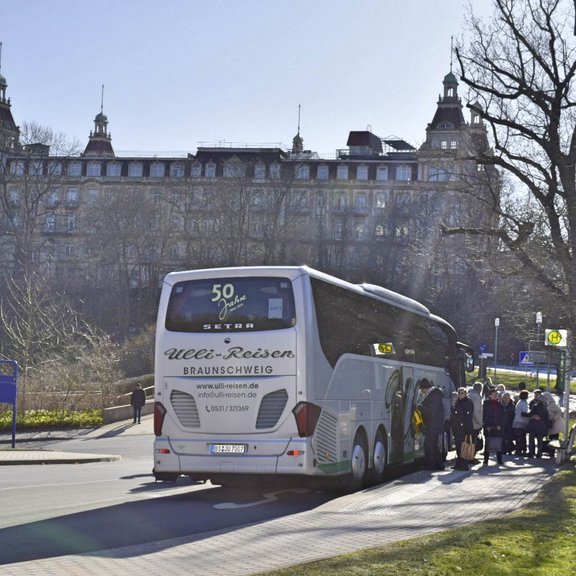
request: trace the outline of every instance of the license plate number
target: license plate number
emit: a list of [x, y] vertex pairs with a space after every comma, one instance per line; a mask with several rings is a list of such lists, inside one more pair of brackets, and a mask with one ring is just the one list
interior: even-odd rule
[[210, 454], [246, 454], [247, 445], [245, 444], [210, 444]]

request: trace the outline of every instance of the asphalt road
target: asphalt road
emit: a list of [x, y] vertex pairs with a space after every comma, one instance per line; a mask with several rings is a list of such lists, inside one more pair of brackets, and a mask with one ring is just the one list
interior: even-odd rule
[[281, 488], [277, 490], [237, 489], [194, 483], [183, 477], [175, 483], [156, 483], [152, 475], [152, 436], [143, 424], [141, 429], [130, 427], [130, 432], [120, 427], [103, 434], [63, 441], [35, 442], [35, 448], [122, 455], [121, 461], [71, 465], [31, 466], [7, 466], [0, 468], [0, 564], [4, 564], [160, 541], [185, 536], [197, 535], [218, 530], [229, 530], [245, 525], [293, 514], [319, 506], [335, 496], [314, 490]]

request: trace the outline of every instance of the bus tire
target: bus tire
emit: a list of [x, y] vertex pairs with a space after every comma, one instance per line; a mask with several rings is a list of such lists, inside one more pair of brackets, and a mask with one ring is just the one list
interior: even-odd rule
[[371, 471], [371, 483], [375, 484], [379, 484], [383, 482], [387, 467], [387, 449], [383, 433], [379, 430], [374, 444], [373, 455], [373, 467]]
[[352, 447], [351, 460], [351, 471], [348, 475], [346, 482], [346, 491], [350, 492], [354, 492], [362, 488], [366, 481], [368, 462], [368, 454], [365, 441], [361, 433], [357, 433]]

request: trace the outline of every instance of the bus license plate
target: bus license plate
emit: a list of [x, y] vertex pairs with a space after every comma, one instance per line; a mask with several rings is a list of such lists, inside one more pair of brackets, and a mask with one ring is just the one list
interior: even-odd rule
[[210, 454], [245, 454], [247, 449], [247, 444], [210, 444]]

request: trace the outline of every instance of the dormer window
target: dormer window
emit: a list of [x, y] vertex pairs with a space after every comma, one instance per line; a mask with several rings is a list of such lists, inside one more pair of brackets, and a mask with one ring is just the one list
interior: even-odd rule
[[245, 172], [245, 168], [243, 164], [237, 159], [233, 159], [224, 165], [224, 177], [231, 178], [239, 178], [244, 176]]
[[150, 168], [150, 176], [153, 177], [164, 177], [165, 173], [165, 168], [164, 164], [160, 163], [153, 163]]
[[320, 180], [328, 180], [329, 176], [329, 169], [327, 165], [323, 164], [322, 164], [317, 167], [317, 179]]
[[362, 165], [361, 165], [357, 167], [356, 175], [356, 179], [358, 180], [362, 180], [363, 181], [368, 180], [368, 166]]
[[384, 181], [388, 180], [388, 170], [387, 166], [378, 166], [377, 168], [376, 177], [377, 181]]
[[117, 163], [109, 163], [107, 166], [107, 176], [110, 177], [120, 177], [122, 172], [122, 165]]
[[275, 162], [271, 165], [270, 166], [270, 177], [273, 179], [280, 179], [281, 175], [281, 168], [280, 164]]
[[308, 165], [300, 164], [302, 165], [297, 165], [295, 168], [295, 176], [297, 180], [305, 180], [309, 179], [310, 175], [310, 168]]
[[215, 178], [216, 174], [216, 167], [215, 163], [211, 162], [210, 162], [206, 164], [205, 170], [205, 174], [206, 178]]
[[340, 164], [337, 168], [337, 180], [348, 180], [348, 166], [344, 164]]
[[263, 162], [259, 162], [255, 165], [254, 172], [254, 176], [256, 180], [264, 180], [266, 176], [266, 167], [264, 163]]
[[68, 165], [68, 175], [71, 176], [81, 176], [82, 174], [82, 164], [78, 162], [73, 162]]
[[396, 168], [396, 180], [399, 181], [409, 181], [411, 180], [412, 172], [411, 166], [407, 165], [401, 165]]
[[95, 177], [99, 177], [101, 174], [101, 165], [100, 163], [90, 162], [87, 166], [87, 176]]
[[129, 169], [128, 176], [131, 177], [142, 177], [143, 175], [143, 167], [142, 163], [130, 163], [129, 165]]
[[192, 165], [191, 172], [191, 176], [195, 178], [197, 178], [201, 176], [202, 172], [202, 167], [201, 163], [197, 162], [196, 162]]
[[170, 167], [170, 176], [174, 178], [179, 178], [184, 177], [185, 171], [183, 164], [179, 163], [173, 163]]

